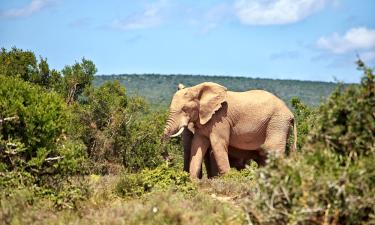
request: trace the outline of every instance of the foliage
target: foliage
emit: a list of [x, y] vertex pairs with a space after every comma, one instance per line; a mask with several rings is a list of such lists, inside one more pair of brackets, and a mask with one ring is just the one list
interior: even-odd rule
[[362, 61], [358, 60], [358, 69], [364, 72], [360, 86], [351, 86], [345, 89], [339, 86], [332, 94], [325, 103], [319, 107], [314, 128], [311, 132], [310, 140], [310, 144], [314, 146], [321, 145], [325, 148], [329, 148], [338, 153], [347, 155], [351, 154], [358, 155], [364, 155], [375, 154], [375, 90], [374, 75], [372, 69], [365, 66]]
[[179, 168], [173, 167], [168, 166], [168, 164], [162, 164], [154, 169], [145, 169], [140, 172], [135, 174], [129, 173], [124, 174], [122, 178], [118, 183], [116, 187], [116, 192], [121, 196], [140, 196], [148, 192], [159, 190], [167, 190], [172, 188], [173, 190], [186, 193], [196, 190], [195, 184], [191, 183], [190, 178], [188, 173], [183, 171]]
[[96, 161], [102, 161], [107, 160], [116, 162], [120, 161], [122, 148], [121, 141], [122, 138], [127, 136], [127, 125], [130, 118], [131, 117], [127, 110], [128, 100], [124, 88], [120, 86], [118, 82], [109, 82], [97, 89], [90, 88], [85, 91], [85, 99], [82, 106], [77, 105], [75, 110], [77, 117], [73, 124], [79, 124], [82, 126], [75, 127], [76, 131], [75, 133], [78, 134], [80, 139], [82, 139], [88, 148], [88, 153], [90, 157]]
[[373, 179], [375, 172], [375, 167], [373, 163], [373, 159], [366, 159], [352, 163], [349, 162], [343, 166], [338, 157], [330, 151], [324, 150], [306, 153], [305, 155], [296, 157], [289, 161], [278, 161], [274, 160], [269, 167], [260, 170], [250, 198], [252, 199], [251, 203], [246, 206], [254, 222], [262, 224], [319, 224], [323, 223], [332, 224], [357, 224], [366, 221], [375, 216], [373, 203], [375, 200], [375, 183]]
[[[164, 124], [166, 112], [149, 112], [147, 103], [141, 97], [128, 97], [125, 90], [118, 81], [114, 82], [108, 82], [97, 88], [89, 88], [85, 91], [80, 105], [75, 105], [75, 111], [77, 116], [72, 123], [81, 125], [74, 128], [75, 132], [88, 148], [88, 153], [91, 159], [97, 162], [122, 163], [129, 171], [136, 171], [145, 168], [150, 168], [155, 167], [163, 161], [162, 154], [165, 151], [161, 148], [160, 137]], [[165, 149], [171, 148], [169, 143]]]
[[65, 89], [63, 93], [66, 99], [68, 105], [77, 100], [79, 95], [83, 93], [84, 89], [89, 86], [90, 86], [95, 74], [97, 71], [95, 64], [90, 60], [83, 58], [82, 59], [81, 63], [77, 62], [71, 66], [65, 66], [62, 71], [63, 77], [63, 82]]
[[154, 111], [150, 112], [148, 104], [140, 96], [128, 97], [125, 90], [118, 81], [113, 82], [108, 82], [97, 88], [90, 88], [85, 91], [82, 101], [82, 106], [78, 107], [79, 121], [73, 122], [81, 124], [76, 133], [80, 134], [80, 138], [84, 141], [89, 150], [89, 156], [97, 162], [109, 161], [107, 162], [118, 163], [122, 162], [125, 168], [131, 171], [136, 171], [145, 168], [152, 168], [157, 166], [163, 161], [162, 154], [166, 151], [176, 152], [178, 142], [173, 142], [167, 145], [164, 150], [161, 146], [160, 139], [166, 116], [165, 111]]
[[13, 47], [9, 52], [4, 48], [1, 49], [0, 56], [0, 74], [11, 77], [17, 77], [22, 79], [42, 86], [48, 89], [56, 89], [59, 84], [61, 77], [59, 72], [55, 70], [50, 70], [48, 63], [46, 58], [40, 57], [39, 63], [33, 52], [29, 51], [24, 51], [20, 49]]
[[[48, 93], [38, 86], [34, 86], [15, 77], [6, 77], [0, 75], [0, 111], [0, 118], [14, 118], [8, 121], [3, 121], [0, 125], [0, 132], [1, 163], [5, 170], [12, 170], [22, 168], [35, 173], [41, 173], [44, 166], [50, 167], [49, 164], [53, 164], [59, 160], [51, 160], [51, 157], [63, 158], [69, 154], [80, 154], [78, 153], [71, 153], [74, 149], [66, 150], [67, 147], [60, 147], [62, 143], [61, 137], [66, 126], [68, 111], [62, 99], [57, 94], [52, 92]], [[77, 152], [81, 152], [81, 149], [76, 149]]]
[[[294, 121], [297, 125], [297, 150], [302, 148], [306, 142], [306, 138], [310, 131], [311, 127], [314, 123], [313, 119], [315, 118], [314, 110], [302, 102], [299, 98], [295, 97], [293, 97], [290, 102], [294, 110], [295, 121]], [[294, 137], [293, 137], [289, 140], [292, 142], [288, 144], [290, 145], [294, 142]]]
[[245, 201], [248, 212], [254, 222], [261, 224], [351, 224], [373, 223], [375, 219], [375, 208], [373, 204], [375, 200], [375, 183], [374, 176], [375, 172], [374, 135], [374, 118], [373, 118], [375, 94], [372, 70], [366, 67], [362, 62], [358, 61], [359, 69], [365, 72], [360, 86], [351, 86], [346, 89], [338, 88], [313, 114], [299, 102], [294, 99], [297, 117], [307, 118], [308, 124], [302, 123], [300, 136], [304, 136], [305, 144], [300, 154], [293, 155], [290, 159], [278, 160], [270, 158], [270, 162], [266, 167], [259, 170], [255, 186], [244, 199], [251, 199], [251, 201]]
[[165, 160], [163, 159], [171, 155], [182, 155], [181, 151], [180, 142], [179, 140], [173, 140], [166, 145], [161, 145], [161, 137], [166, 119], [167, 113], [166, 111], [155, 111], [141, 117], [141, 119], [134, 121], [130, 129], [131, 136], [130, 139], [130, 143], [123, 155], [123, 163], [125, 167], [132, 171], [137, 171], [144, 168], [153, 168], [161, 164]]

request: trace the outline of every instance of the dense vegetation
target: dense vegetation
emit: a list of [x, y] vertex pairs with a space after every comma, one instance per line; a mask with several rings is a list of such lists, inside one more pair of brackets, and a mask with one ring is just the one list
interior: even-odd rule
[[[322, 83], [313, 83], [294, 81], [251, 80], [246, 78], [195, 77], [187, 76], [146, 76], [95, 77], [96, 67], [92, 61], [84, 59], [66, 67], [61, 71], [50, 69], [45, 58], [37, 59], [32, 52], [14, 48], [9, 50], [1, 49], [0, 60], [0, 220], [5, 224], [215, 224], [375, 224], [375, 88], [373, 71], [358, 59], [357, 65], [363, 76], [360, 84], [347, 86]], [[287, 99], [294, 111], [299, 132], [298, 150], [284, 159], [269, 159], [267, 166], [259, 168], [253, 161], [242, 171], [232, 170], [223, 177], [192, 182], [188, 174], [182, 171], [182, 148], [179, 139], [174, 139], [166, 145], [159, 143], [166, 116], [165, 100], [170, 98], [174, 88], [180, 82], [191, 85], [208, 79], [227, 85], [230, 89], [241, 90], [254, 87], [261, 88], [268, 82], [268, 89]], [[152, 100], [164, 95], [164, 100], [150, 104], [143, 98], [127, 90], [137, 86]], [[319, 99], [326, 95], [330, 96], [318, 104]], [[147, 78], [143, 83], [132, 81]], [[318, 91], [322, 96], [314, 96]], [[102, 82], [105, 77], [110, 80]]]
[[209, 81], [218, 83], [225, 86], [230, 90], [237, 91], [244, 91], [252, 89], [261, 89], [269, 91], [276, 94], [286, 102], [288, 102], [293, 97], [298, 96], [299, 99], [306, 104], [317, 106], [321, 100], [326, 98], [336, 87], [335, 83], [289, 80], [279, 80], [255, 78], [239, 77], [210, 76], [176, 75], [164, 75], [150, 74], [140, 75], [128, 74], [126, 75], [108, 75], [96, 76], [93, 82], [95, 86], [99, 86], [109, 80], [119, 80], [126, 88], [130, 95], [139, 95], [143, 96], [154, 106], [168, 106], [170, 102], [171, 97], [177, 89], [177, 86], [180, 82], [186, 86], [193, 86], [200, 83]]

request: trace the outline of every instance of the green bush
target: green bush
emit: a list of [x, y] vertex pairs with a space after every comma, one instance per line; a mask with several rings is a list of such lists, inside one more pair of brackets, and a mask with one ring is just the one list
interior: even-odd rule
[[374, 75], [372, 69], [365, 66], [362, 61], [358, 60], [358, 69], [364, 72], [360, 85], [353, 85], [344, 89], [341, 85], [333, 92], [326, 102], [319, 107], [315, 122], [309, 138], [311, 146], [321, 145], [343, 155], [347, 155], [352, 154], [353, 156], [375, 154], [375, 90]]
[[166, 111], [155, 111], [144, 115], [134, 122], [130, 128], [130, 145], [128, 146], [123, 154], [123, 163], [126, 168], [132, 171], [137, 171], [144, 168], [153, 168], [161, 164], [165, 160], [163, 158], [178, 152], [178, 155], [182, 155], [181, 148], [179, 140], [173, 140], [165, 146], [162, 146], [161, 141], [161, 137], [166, 119], [167, 114]]
[[9, 146], [14, 146], [18, 143], [22, 144], [18, 150], [7, 152], [2, 151], [2, 162], [6, 164], [11, 170], [16, 166], [11, 164], [13, 160], [10, 158], [16, 157], [30, 163], [28, 166], [36, 167], [34, 169], [39, 169], [46, 158], [52, 155], [56, 147], [58, 137], [61, 135], [66, 124], [66, 110], [65, 105], [61, 98], [56, 93], [46, 93], [40, 88], [20, 80], [16, 78], [0, 76], [0, 108], [0, 118], [5, 118], [14, 117], [14, 119], [7, 121], [3, 121], [0, 125], [1, 136], [3, 145], [2, 148]]
[[83, 95], [79, 105], [73, 105], [73, 110], [76, 115], [72, 122], [74, 133], [78, 134], [79, 138], [83, 140], [88, 149], [89, 157], [96, 162], [107, 164], [112, 163], [122, 163], [125, 168], [129, 171], [137, 171], [146, 168], [153, 168], [159, 165], [163, 162], [163, 153], [168, 152], [176, 152], [178, 140], [170, 143], [163, 148], [160, 142], [161, 136], [166, 118], [166, 111], [149, 111], [149, 105], [140, 97], [127, 97], [125, 88], [117, 81], [112, 82], [107, 82], [97, 88], [87, 88]]
[[17, 77], [21, 79], [44, 87], [50, 90], [61, 90], [61, 82], [62, 78], [59, 72], [55, 70], [50, 70], [48, 63], [46, 58], [39, 57], [39, 63], [33, 52], [29, 51], [24, 51], [20, 49], [13, 47], [9, 52], [4, 48], [1, 49], [0, 54], [0, 74], [11, 77]]
[[90, 60], [82, 58], [81, 62], [76, 62], [71, 66], [65, 66], [61, 72], [65, 76], [61, 79], [62, 87], [61, 92], [65, 98], [68, 105], [72, 104], [73, 102], [77, 100], [79, 96], [83, 93], [86, 88], [91, 86], [94, 76], [97, 71], [95, 64]]
[[163, 164], [153, 169], [145, 169], [138, 173], [125, 173], [117, 184], [116, 189], [116, 193], [121, 196], [125, 197], [129, 197], [140, 196], [146, 193], [157, 190], [165, 190], [172, 189], [176, 191], [188, 193], [195, 190], [196, 186], [190, 181], [189, 173], [183, 171], [179, 168], [168, 166], [167, 164]]
[[[308, 106], [302, 102], [299, 98], [295, 97], [293, 97], [290, 102], [294, 110], [295, 121], [294, 121], [297, 125], [297, 150], [301, 150], [304, 145], [306, 141], [306, 138], [310, 131], [311, 127], [314, 122], [313, 120], [315, 117], [313, 109]], [[292, 146], [293, 140], [294, 142], [294, 137], [291, 135], [289, 146]]]
[[311, 111], [298, 101], [293, 99], [292, 103], [296, 109], [296, 117], [304, 119], [298, 123], [300, 140], [304, 144], [301, 152], [288, 159], [278, 160], [272, 158], [266, 167], [259, 169], [256, 186], [249, 190], [246, 199], [252, 199], [245, 204], [253, 222], [261, 224], [354, 224], [373, 223], [375, 216], [375, 208], [373, 202], [375, 202], [375, 153], [374, 149], [375, 139], [375, 99], [374, 76], [371, 69], [367, 68], [362, 62], [358, 60], [359, 69], [365, 72], [360, 85], [354, 85], [344, 89], [340, 87], [315, 111]]
[[38, 86], [26, 82], [14, 77], [6, 77], [0, 75], [0, 117], [1, 119], [8, 118], [13, 118], [1, 122], [0, 127], [0, 168], [2, 171], [21, 170], [25, 170], [33, 174], [47, 174], [77, 172], [81, 167], [85, 153], [85, 147], [78, 141], [69, 140], [64, 133], [67, 130], [70, 113], [63, 100], [59, 95], [53, 92], [49, 92]]
[[375, 185], [374, 174], [375, 176], [375, 165], [372, 158], [367, 158], [356, 162], [343, 165], [338, 156], [334, 153], [328, 150], [322, 150], [306, 153], [303, 155], [295, 157], [292, 161], [281, 161], [273, 160], [268, 167], [260, 170], [257, 178], [257, 182], [251, 193], [251, 204], [247, 204], [248, 211], [254, 222], [262, 224], [320, 224], [324, 223], [331, 224], [357, 224], [374, 219]]

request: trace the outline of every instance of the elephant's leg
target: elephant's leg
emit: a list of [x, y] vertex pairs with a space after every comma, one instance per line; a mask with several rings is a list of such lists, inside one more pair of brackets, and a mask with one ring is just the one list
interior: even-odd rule
[[184, 154], [184, 165], [183, 170], [187, 172], [189, 172], [190, 159], [191, 153], [191, 148], [192, 140], [194, 135], [190, 130], [186, 129], [185, 129], [182, 135], [183, 144]]
[[229, 158], [230, 167], [233, 168], [233, 167], [237, 169], [238, 170], [244, 169], [246, 165], [246, 163], [245, 159], [240, 159], [231, 157], [230, 155]]
[[289, 121], [280, 116], [276, 117], [273, 117], [270, 121], [267, 128], [265, 141], [262, 147], [267, 153], [271, 153], [277, 157], [283, 157], [285, 153], [287, 138], [289, 130]]
[[192, 141], [191, 154], [190, 166], [189, 170], [191, 178], [197, 178], [200, 176], [202, 165], [203, 157], [205, 156], [206, 152], [209, 147], [210, 143], [208, 139], [206, 137], [196, 134], [195, 134]]
[[229, 135], [228, 137], [223, 135], [218, 135], [213, 132], [212, 132], [210, 136], [210, 140], [215, 160], [217, 163], [218, 170], [220, 175], [224, 174], [230, 170], [230, 166], [228, 152]]
[[266, 164], [267, 157], [267, 153], [261, 148], [257, 149], [259, 150], [254, 150], [254, 154], [252, 158], [252, 160], [254, 160], [258, 165], [259, 166], [265, 166]]
[[205, 156], [205, 164], [207, 173], [207, 177], [210, 178], [217, 176], [218, 174], [217, 162], [215, 160], [213, 153], [211, 146], [210, 149], [209, 147]]

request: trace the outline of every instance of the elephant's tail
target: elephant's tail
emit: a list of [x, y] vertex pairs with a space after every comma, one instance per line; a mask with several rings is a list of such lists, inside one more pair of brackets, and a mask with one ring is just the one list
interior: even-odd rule
[[294, 142], [291, 150], [293, 151], [291, 151], [292, 153], [296, 152], [297, 148], [297, 123], [295, 119], [292, 120], [293, 126]]

